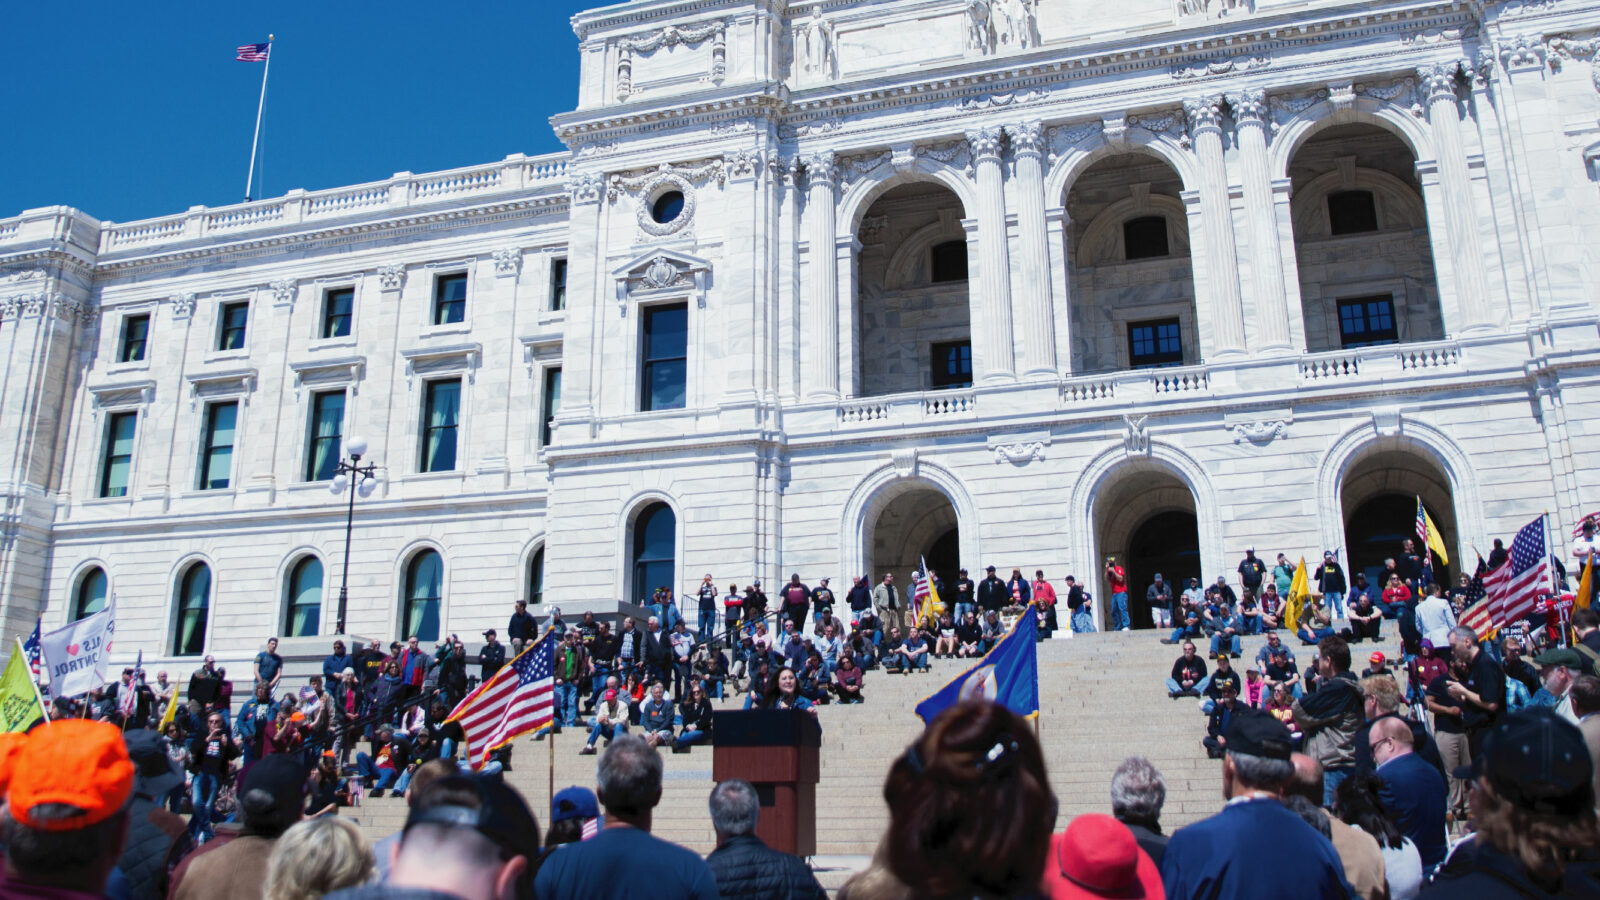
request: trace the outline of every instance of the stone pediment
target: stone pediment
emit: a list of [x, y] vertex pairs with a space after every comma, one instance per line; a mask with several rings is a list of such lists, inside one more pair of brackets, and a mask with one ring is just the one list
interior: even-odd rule
[[636, 257], [612, 270], [615, 287], [615, 297], [621, 315], [626, 315], [629, 297], [648, 297], [669, 293], [692, 294], [698, 307], [705, 308], [712, 266], [708, 261], [688, 254], [666, 249], [656, 249]]

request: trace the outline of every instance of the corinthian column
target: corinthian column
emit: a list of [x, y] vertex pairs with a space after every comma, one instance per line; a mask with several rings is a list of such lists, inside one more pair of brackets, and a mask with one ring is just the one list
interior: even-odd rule
[[1222, 96], [1216, 95], [1183, 101], [1200, 169], [1201, 182], [1198, 191], [1205, 259], [1204, 278], [1207, 288], [1204, 297], [1197, 297], [1197, 313], [1211, 319], [1212, 343], [1209, 356], [1223, 356], [1243, 352], [1244, 337], [1236, 245], [1233, 229], [1222, 139], [1221, 118]]
[[1015, 169], [1021, 276], [1019, 283], [1022, 292], [1018, 325], [1023, 331], [1024, 369], [1026, 374], [1055, 375], [1057, 370], [1054, 321], [1050, 286], [1051, 282], [1046, 227], [1043, 163], [1043, 123], [1033, 122], [1005, 128], [1013, 153]]
[[1420, 89], [1424, 96], [1434, 142], [1447, 239], [1457, 298], [1459, 328], [1470, 329], [1490, 325], [1486, 280], [1477, 237], [1477, 219], [1472, 202], [1470, 177], [1458, 111], [1455, 81], [1458, 65], [1454, 63], [1422, 67], [1417, 70]]
[[1267, 105], [1264, 90], [1250, 90], [1227, 97], [1235, 120], [1246, 219], [1250, 222], [1250, 260], [1254, 300], [1260, 344], [1258, 350], [1288, 350], [1291, 338], [1281, 247], [1267, 159]]
[[805, 347], [810, 353], [801, 362], [805, 398], [839, 398], [839, 316], [837, 296], [836, 223], [836, 194], [837, 170], [833, 152], [824, 152], [805, 157], [803, 161], [806, 170], [807, 198], [806, 208], [809, 267], [805, 314]]
[[983, 342], [981, 358], [983, 380], [1008, 380], [1014, 376], [1010, 286], [1010, 272], [1000, 147], [1002, 135], [1000, 128], [985, 128], [968, 132], [966, 136], [973, 156], [977, 181], [979, 272]]

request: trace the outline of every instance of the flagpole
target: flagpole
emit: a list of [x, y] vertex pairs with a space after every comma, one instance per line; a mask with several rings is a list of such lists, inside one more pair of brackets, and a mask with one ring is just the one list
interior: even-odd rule
[[[44, 701], [36, 680], [30, 677], [29, 682], [35, 695], [36, 699], [40, 706], [41, 714], [46, 724], [50, 722], [49, 708]], [[20, 638], [14, 638], [17, 652], [23, 654], [23, 660], [27, 659], [25, 651], [23, 649]]]
[[269, 34], [267, 58], [265, 62], [258, 106], [258, 111], [252, 143], [252, 147], [249, 171], [247, 175], [247, 184], [245, 202], [253, 200], [253, 181], [259, 138], [259, 134], [264, 106], [264, 100], [271, 59], [271, 45], [275, 35]]

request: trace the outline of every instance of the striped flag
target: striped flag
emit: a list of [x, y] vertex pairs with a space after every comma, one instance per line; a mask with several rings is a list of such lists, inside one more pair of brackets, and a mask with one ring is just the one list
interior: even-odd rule
[[266, 62], [269, 58], [271, 43], [266, 42], [248, 44], [239, 46], [236, 51], [236, 61], [259, 62]]
[[1458, 625], [1470, 627], [1482, 637], [1495, 630], [1489, 602], [1484, 585], [1484, 579], [1487, 572], [1487, 565], [1479, 553], [1476, 571], [1467, 591], [1466, 604], [1458, 621]]
[[481, 768], [488, 760], [489, 754], [524, 734], [541, 730], [551, 725], [553, 720], [553, 677], [555, 633], [548, 632], [459, 703], [446, 720], [460, 722], [468, 749], [468, 760], [474, 769]]
[[1418, 495], [1417, 502], [1417, 521], [1416, 526], [1419, 538], [1426, 552], [1430, 552], [1438, 556], [1442, 564], [1449, 565], [1449, 556], [1446, 550], [1440, 531], [1426, 511]]
[[1521, 529], [1512, 542], [1506, 562], [1486, 574], [1483, 581], [1495, 625], [1501, 627], [1524, 618], [1533, 613], [1540, 594], [1547, 589], [1550, 573], [1549, 557], [1546, 538], [1545, 517], [1541, 515]]
[[596, 836], [599, 832], [599, 818], [587, 818], [582, 822], [580, 840], [586, 841]]
[[37, 682], [40, 671], [41, 649], [41, 632], [42, 616], [36, 619], [35, 628], [22, 646], [27, 658], [33, 678]]
[[135, 714], [137, 704], [138, 688], [142, 675], [142, 648], [138, 653], [133, 675], [130, 681], [121, 687], [118, 699], [120, 712], [125, 719], [130, 718]]

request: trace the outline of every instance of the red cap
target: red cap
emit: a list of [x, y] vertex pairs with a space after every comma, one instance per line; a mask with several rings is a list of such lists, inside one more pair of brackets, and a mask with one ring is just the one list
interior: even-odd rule
[[1126, 898], [1130, 900], [1164, 900], [1165, 895], [1159, 872], [1150, 857], [1140, 849], [1132, 832], [1111, 816], [1100, 814], [1085, 814], [1074, 819], [1063, 832], [1052, 838], [1050, 855], [1042, 884], [1051, 898]]
[[1384, 653], [1380, 651], [1375, 651], [1370, 655], [1369, 660], [1371, 663], [1378, 664], [1386, 663], [1386, 657]]
[[[82, 829], [104, 820], [121, 810], [131, 796], [135, 771], [119, 729], [107, 722], [72, 719], [50, 723], [32, 731], [16, 758], [7, 796], [11, 816], [20, 824], [39, 831], [66, 831]], [[84, 809], [83, 814], [65, 819], [33, 820], [31, 811], [44, 804], [64, 804]]]
[[605, 692], [605, 699], [608, 701], [614, 701], [617, 697], [617, 691], [614, 689], [610, 689]]

